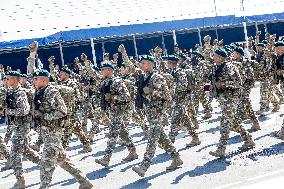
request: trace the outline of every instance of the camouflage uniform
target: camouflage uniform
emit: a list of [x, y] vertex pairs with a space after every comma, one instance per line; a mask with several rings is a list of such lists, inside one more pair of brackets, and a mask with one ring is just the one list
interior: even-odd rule
[[[97, 72], [89, 66], [90, 67], [85, 67], [86, 71], [87, 72], [88, 72], [89, 77], [88, 84], [85, 89], [87, 92], [91, 102], [89, 109], [93, 111], [92, 114], [93, 114], [90, 119], [92, 123], [92, 126], [89, 133], [89, 139], [92, 141], [94, 137], [94, 135], [100, 132], [99, 123], [100, 125], [100, 120], [104, 119], [108, 119], [107, 116], [104, 111], [101, 110], [100, 105], [100, 87], [102, 80], [102, 76]], [[83, 122], [84, 125], [88, 124], [86, 123], [87, 119], [84, 119]]]
[[187, 104], [188, 114], [191, 120], [191, 121], [196, 129], [200, 128], [198, 123], [196, 114], [197, 112], [195, 110], [192, 98], [192, 92], [195, 88], [195, 80], [193, 72], [191, 68], [184, 63], [183, 65], [180, 65], [180, 69], [181, 67], [185, 72], [187, 76], [188, 86], [190, 92], [191, 93], [187, 95], [191, 97], [186, 99], [185, 103]]
[[276, 97], [272, 91], [270, 89], [271, 69], [272, 69], [271, 65], [269, 61], [267, 61], [266, 56], [263, 52], [257, 54], [256, 59], [258, 63], [258, 66], [256, 70], [258, 78], [259, 81], [260, 79], [260, 109], [257, 113], [261, 115], [262, 115], [267, 107], [269, 107], [269, 103], [271, 102], [275, 108], [276, 107], [278, 106], [278, 101]]
[[188, 113], [188, 108], [187, 103], [189, 100], [191, 92], [188, 86], [189, 81], [187, 80], [187, 76], [183, 69], [177, 68], [172, 68], [171, 73], [175, 79], [176, 86], [175, 91], [175, 93], [173, 101], [172, 113], [171, 128], [169, 135], [170, 140], [174, 143], [176, 135], [178, 134], [178, 131], [180, 126], [184, 126], [187, 130], [189, 134], [193, 139], [191, 143], [186, 145], [189, 146], [189, 147], [200, 144], [199, 140], [198, 135], [195, 130]]
[[[220, 131], [221, 135], [218, 146], [217, 151], [213, 152], [211, 150], [210, 154], [214, 156], [220, 157], [224, 157], [226, 147], [228, 143], [230, 128], [234, 128], [233, 129], [240, 134], [245, 143], [240, 149], [250, 148], [254, 146], [254, 142], [253, 142], [251, 137], [245, 129], [240, 124], [236, 124], [236, 112], [237, 104], [240, 92], [241, 78], [238, 71], [235, 66], [231, 63], [227, 62], [223, 62], [215, 67], [212, 74], [212, 85], [215, 86], [216, 95], [221, 103], [222, 116], [221, 119]], [[222, 83], [222, 86], [218, 86], [219, 83]]]
[[149, 122], [149, 135], [145, 154], [142, 162], [139, 167], [133, 167], [133, 170], [141, 176], [143, 177], [145, 173], [150, 166], [152, 160], [155, 154], [156, 148], [158, 143], [168, 154], [170, 154], [176, 164], [168, 167], [170, 169], [174, 169], [179, 166], [183, 163], [179, 156], [179, 154], [168, 137], [165, 133], [162, 123], [163, 122], [165, 113], [164, 114], [166, 104], [165, 101], [169, 100], [170, 97], [169, 90], [164, 77], [158, 73], [151, 71], [153, 72], [147, 73], [143, 76], [144, 80], [138, 87], [138, 92], [137, 99], [141, 94], [144, 99], [142, 105], [144, 105], [146, 115]]
[[11, 161], [15, 176], [16, 176], [17, 180], [15, 187], [24, 187], [25, 183], [23, 175], [23, 171], [21, 157], [22, 155], [31, 161], [35, 163], [39, 164], [40, 158], [29, 148], [28, 143], [28, 134], [30, 130], [30, 121], [28, 116], [30, 109], [30, 105], [29, 105], [27, 96], [24, 90], [23, 91], [20, 87], [16, 87], [18, 88], [8, 90], [6, 100], [7, 110], [6, 108], [6, 113], [9, 125], [12, 125], [13, 131], [12, 143], [11, 156]]
[[195, 82], [195, 86], [193, 92], [193, 101], [196, 113], [197, 112], [198, 112], [199, 105], [199, 101], [201, 103], [204, 109], [204, 112], [206, 116], [204, 118], [208, 119], [207, 118], [211, 117], [211, 111], [213, 110], [209, 101], [206, 97], [205, 91], [204, 90], [204, 86], [206, 83], [206, 82], [208, 79], [209, 70], [210, 70], [205, 61], [199, 61], [195, 64], [197, 65], [193, 65], [193, 71], [194, 77], [193, 75]]
[[[72, 134], [73, 133], [75, 134], [83, 145], [85, 150], [90, 151], [91, 151], [91, 148], [88, 140], [85, 134], [82, 129], [78, 114], [77, 115], [76, 108], [76, 97], [80, 97], [80, 91], [79, 93], [78, 85], [73, 80], [69, 79], [62, 81], [60, 81], [58, 86], [59, 90], [63, 90], [65, 89], [62, 87], [65, 86], [71, 88], [74, 95], [70, 94], [66, 94], [66, 96], [61, 95], [64, 101], [68, 111], [66, 121], [64, 122], [63, 131], [62, 143], [64, 149], [68, 148], [71, 140]], [[60, 85], [64, 85], [63, 86], [61, 86]], [[63, 88], [63, 89], [61, 89], [59, 88]]]
[[127, 126], [129, 123], [131, 118], [135, 123], [141, 127], [145, 135], [147, 135], [148, 127], [145, 122], [144, 117], [145, 116], [140, 117], [141, 113], [140, 115], [136, 110], [135, 105], [135, 98], [137, 90], [135, 86], [136, 80], [131, 74], [123, 74], [120, 76], [128, 89], [131, 99], [129, 106], [130, 106], [130, 116], [126, 117], [125, 120], [125, 125]]
[[[277, 74], [277, 79], [283, 83], [284, 79], [284, 52], [282, 55], [274, 56], [274, 69], [276, 70], [274, 70]], [[283, 140], [284, 140], [284, 119], [282, 125], [282, 126], [280, 131], [276, 132], [275, 135], [277, 137]]]
[[103, 120], [108, 123], [105, 123], [108, 125], [109, 120], [106, 114], [98, 108], [96, 109], [98, 106], [97, 96], [99, 92], [99, 91], [95, 89], [98, 89], [101, 81], [100, 77], [94, 75], [93, 70], [90, 66], [86, 66], [81, 68], [81, 79], [80, 83], [82, 90], [83, 95], [82, 93], [83, 98], [82, 105], [83, 118], [82, 125], [84, 131], [87, 132], [87, 124], [88, 119], [90, 119], [92, 123], [92, 127], [90, 135], [90, 139], [94, 138], [92, 137], [93, 133], [95, 133], [99, 132], [99, 120]]
[[101, 108], [105, 111], [107, 111], [109, 116], [111, 120], [111, 124], [109, 127], [109, 132], [108, 137], [107, 146], [104, 157], [100, 159], [96, 159], [96, 162], [104, 166], [108, 166], [111, 157], [119, 136], [124, 141], [127, 148], [130, 154], [124, 159], [130, 161], [138, 158], [134, 144], [131, 137], [129, 135], [128, 128], [127, 130], [123, 120], [128, 116], [129, 116], [129, 112], [130, 94], [126, 86], [121, 79], [113, 76], [112, 77], [104, 79], [101, 85]]
[[3, 157], [8, 161], [10, 161], [10, 155], [8, 149], [7, 149], [1, 136], [0, 137], [0, 156], [2, 160], [3, 158]]
[[52, 176], [57, 164], [62, 168], [71, 174], [80, 183], [80, 187], [87, 184], [91, 186], [91, 184], [86, 177], [82, 175], [81, 171], [74, 166], [67, 158], [66, 154], [62, 146], [62, 127], [64, 117], [66, 117], [67, 113], [67, 108], [59, 92], [55, 86], [48, 85], [48, 86], [36, 90], [33, 103], [32, 110], [34, 114], [35, 120], [40, 125], [42, 138], [44, 143], [43, 152], [40, 164], [40, 178], [41, 182], [40, 189], [48, 189], [52, 180]]
[[253, 124], [252, 130], [251, 131], [255, 130], [259, 130], [259, 123], [255, 114], [252, 108], [252, 106], [251, 101], [249, 96], [251, 91], [251, 87], [252, 89], [254, 85], [254, 75], [253, 71], [252, 64], [249, 60], [237, 60], [234, 63], [238, 68], [242, 81], [243, 81], [242, 86], [242, 90], [240, 96], [240, 98], [238, 104], [236, 118], [237, 116], [238, 123], [236, 124], [241, 124], [243, 120], [247, 116], [252, 120]]

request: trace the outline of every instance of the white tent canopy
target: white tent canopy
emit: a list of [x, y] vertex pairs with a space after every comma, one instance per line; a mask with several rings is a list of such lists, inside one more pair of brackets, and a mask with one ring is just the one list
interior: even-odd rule
[[[0, 0], [0, 41], [6, 41], [44, 37], [62, 31], [105, 27], [112, 26], [127, 25], [167, 21], [199, 18], [232, 15], [240, 16], [245, 15], [258, 15], [284, 12], [284, 0], [240, 0], [157, 0], [123, 0], [119, 1], [111, 0], [55, 0], [16, 0], [8, 1]], [[242, 4], [245, 7], [243, 12]]]

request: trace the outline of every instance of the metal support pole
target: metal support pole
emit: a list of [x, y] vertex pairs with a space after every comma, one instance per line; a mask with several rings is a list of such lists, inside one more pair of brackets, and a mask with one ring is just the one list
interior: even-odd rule
[[202, 41], [200, 28], [197, 28], [198, 32], [199, 42], [200, 46], [202, 46]]
[[133, 41], [135, 53], [136, 59], [138, 62], [138, 52], [137, 48], [136, 39], [135, 35], [133, 35]]
[[218, 14], [217, 15], [217, 11], [216, 0], [214, 0], [214, 3], [215, 13], [216, 18]]
[[248, 45], [248, 38], [247, 31], [246, 22], [243, 22], [244, 32], [246, 44]]
[[104, 42], [102, 42], [102, 49], [103, 54], [104, 56], [105, 52]]
[[174, 45], [177, 45], [176, 34], [174, 29], [173, 31], [173, 37]]
[[166, 48], [165, 43], [164, 35], [163, 32], [161, 38], [162, 36], [162, 48], [165, 49]]
[[217, 27], [215, 29], [216, 38], [219, 42], [219, 39]]
[[61, 42], [59, 42], [60, 54], [61, 55], [62, 67], [64, 66], [64, 58], [63, 53], [62, 46]]
[[94, 45], [94, 39], [92, 38], [90, 39], [91, 43], [91, 46], [93, 58], [93, 62], [95, 66], [97, 66], [96, 59], [96, 57]]

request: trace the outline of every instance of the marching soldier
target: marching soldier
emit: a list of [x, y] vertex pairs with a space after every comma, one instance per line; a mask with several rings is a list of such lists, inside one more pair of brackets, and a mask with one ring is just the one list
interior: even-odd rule
[[187, 130], [192, 138], [192, 141], [188, 144], [185, 145], [188, 147], [192, 147], [200, 144], [201, 143], [195, 130], [195, 128], [189, 116], [187, 103], [191, 97], [190, 94], [191, 94], [190, 81], [187, 80], [187, 76], [186, 72], [182, 69], [177, 67], [178, 58], [173, 55], [167, 57], [167, 64], [171, 74], [173, 77], [175, 81], [176, 85], [174, 97], [172, 104], [172, 113], [171, 111], [172, 116], [171, 129], [169, 134], [169, 138], [173, 144], [175, 142], [175, 138], [178, 133], [179, 127], [184, 126]]
[[63, 69], [62, 67], [59, 77], [60, 77], [60, 81], [58, 82], [59, 86], [60, 89], [61, 85], [68, 87], [72, 89], [73, 94], [62, 96], [68, 111], [67, 114], [68, 114], [65, 123], [63, 127], [63, 134], [62, 141], [64, 150], [65, 149], [69, 147], [69, 144], [73, 133], [77, 136], [83, 145], [83, 150], [79, 152], [90, 152], [93, 150], [92, 149], [89, 142], [82, 129], [78, 114], [77, 115], [76, 108], [76, 104], [77, 104], [76, 100], [80, 95], [80, 93], [77, 85], [74, 81], [70, 79], [71, 71], [69, 68], [64, 67]]
[[[284, 43], [283, 41], [279, 41], [275, 43], [275, 50], [276, 56], [274, 56], [274, 68], [276, 72], [279, 79], [280, 80], [283, 82], [284, 78]], [[284, 140], [284, 121], [283, 121], [281, 130], [273, 134], [276, 136], [276, 137], [281, 139]]]
[[24, 90], [20, 87], [19, 83], [20, 73], [14, 71], [6, 72], [8, 89], [6, 99], [6, 116], [7, 114], [8, 125], [12, 125], [13, 131], [14, 133], [12, 138], [11, 161], [13, 170], [17, 180], [16, 185], [15, 183], [14, 188], [25, 188], [24, 172], [23, 172], [21, 156], [23, 155], [33, 162], [39, 164], [40, 159], [38, 155], [37, 155], [29, 148], [28, 143], [28, 134], [30, 130], [30, 122], [28, 119], [28, 115], [30, 111], [30, 107], [27, 96]]
[[142, 57], [141, 69], [145, 73], [138, 84], [137, 101], [137, 106], [141, 108], [145, 108], [145, 112], [150, 125], [149, 126], [149, 135], [145, 154], [140, 166], [131, 168], [140, 176], [144, 177], [145, 174], [150, 165], [155, 153], [157, 145], [158, 143], [168, 153], [170, 154], [173, 159], [171, 165], [167, 169], [171, 170], [177, 168], [183, 164], [183, 162], [180, 158], [179, 154], [165, 133], [162, 123], [164, 119], [165, 113], [165, 106], [167, 106], [166, 101], [168, 101], [170, 97], [169, 90], [165, 80], [160, 74], [154, 71], [155, 59], [151, 56]]
[[96, 159], [95, 162], [102, 165], [106, 167], [109, 165], [109, 162], [118, 139], [118, 135], [123, 140], [129, 152], [128, 156], [123, 160], [128, 161], [132, 161], [138, 158], [134, 144], [124, 123], [123, 119], [127, 116], [129, 116], [129, 111], [130, 95], [128, 89], [120, 78], [114, 77], [114, 66], [110, 63], [104, 63], [102, 66], [102, 74], [104, 78], [102, 82], [100, 92], [101, 90], [101, 108], [108, 113], [109, 117], [111, 121], [111, 125], [109, 127], [109, 132], [108, 137], [107, 146], [104, 157], [100, 159]]
[[242, 89], [239, 100], [237, 110], [237, 114], [236, 116], [238, 120], [239, 118], [239, 125], [243, 120], [244, 117], [247, 116], [252, 120], [253, 124], [251, 128], [252, 129], [249, 129], [250, 132], [254, 132], [261, 129], [260, 128], [259, 123], [255, 114], [252, 108], [252, 106], [249, 95], [250, 95], [251, 89], [254, 85], [254, 75], [252, 65], [249, 60], [245, 59], [243, 59], [244, 54], [244, 50], [240, 47], [236, 47], [233, 54], [234, 60], [235, 58], [234, 64], [238, 67], [241, 78], [243, 82], [242, 83]]
[[221, 107], [222, 113], [220, 129], [221, 136], [220, 138], [218, 147], [216, 151], [210, 151], [210, 155], [217, 157], [224, 158], [225, 154], [226, 147], [228, 143], [230, 128], [234, 128], [238, 133], [240, 133], [242, 138], [245, 142], [241, 148], [239, 149], [244, 150], [249, 149], [254, 147], [255, 145], [251, 137], [245, 129], [240, 125], [235, 125], [237, 102], [239, 96], [240, 88], [242, 82], [238, 71], [235, 66], [231, 63], [225, 61], [227, 54], [225, 50], [221, 49], [216, 49], [213, 58], [216, 65], [213, 71], [211, 78], [211, 83], [215, 92], [216, 96], [221, 103]]
[[65, 103], [56, 87], [49, 84], [50, 73], [45, 70], [37, 70], [33, 75], [35, 88], [36, 88], [32, 106], [32, 110], [35, 121], [40, 125], [41, 129], [41, 133], [44, 145], [43, 152], [40, 164], [40, 181], [41, 179], [40, 189], [45, 189], [49, 188], [51, 183], [53, 174], [57, 164], [62, 168], [71, 174], [80, 184], [80, 189], [89, 189], [94, 187], [86, 177], [82, 175], [81, 171], [74, 166], [67, 158], [66, 154], [62, 146], [62, 123], [67, 114], [67, 109]]

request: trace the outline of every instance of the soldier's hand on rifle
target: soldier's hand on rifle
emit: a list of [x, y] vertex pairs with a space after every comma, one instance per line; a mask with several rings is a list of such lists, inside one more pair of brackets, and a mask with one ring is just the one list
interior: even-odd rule
[[282, 76], [284, 72], [284, 70], [282, 70], [278, 69], [276, 72], [278, 76]]
[[152, 93], [152, 89], [148, 87], [144, 87], [143, 90], [144, 94], [148, 94]]
[[116, 96], [115, 96], [110, 93], [106, 93], [105, 96], [106, 101], [110, 102], [114, 102], [113, 103], [117, 100]]
[[215, 87], [219, 89], [222, 88], [226, 87], [225, 86], [225, 83], [223, 82], [217, 82], [213, 84], [215, 85]]

